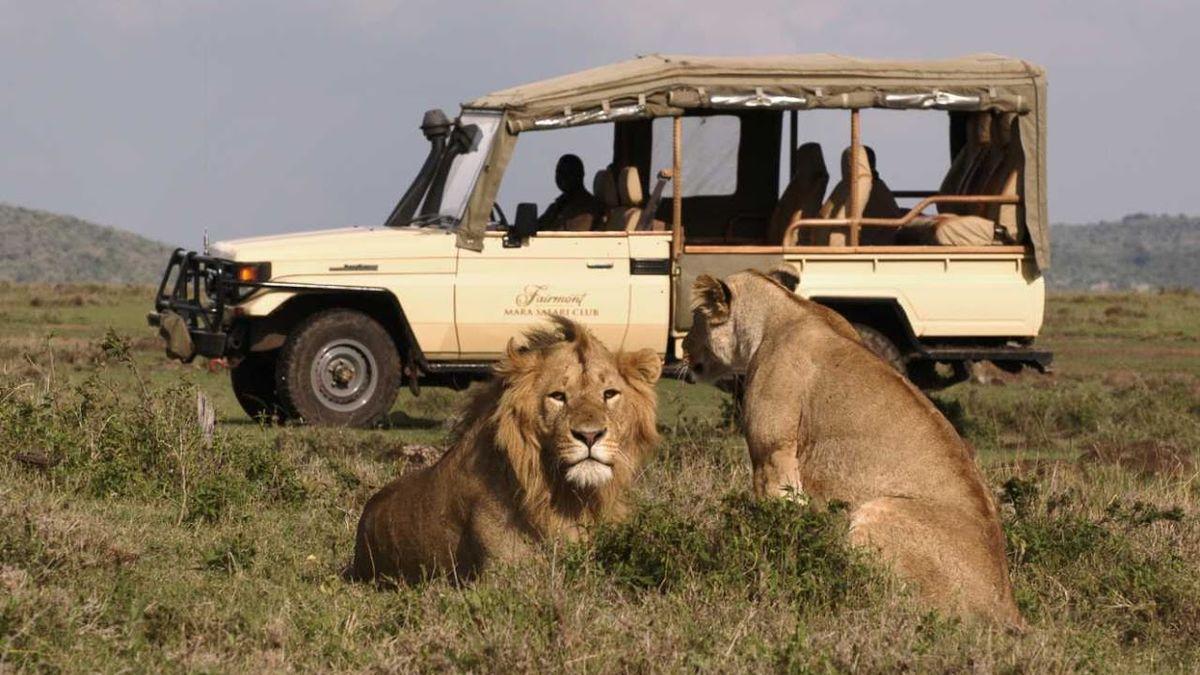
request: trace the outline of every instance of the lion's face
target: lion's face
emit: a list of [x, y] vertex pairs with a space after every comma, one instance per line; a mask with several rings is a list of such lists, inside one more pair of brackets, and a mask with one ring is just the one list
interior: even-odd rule
[[619, 372], [614, 357], [595, 350], [583, 357], [573, 348], [559, 348], [546, 357], [544, 377], [540, 378], [541, 412], [544, 433], [542, 445], [557, 464], [566, 481], [579, 488], [594, 488], [606, 484], [613, 476], [613, 468], [618, 462], [629, 463], [631, 459], [622, 447], [623, 427], [632, 400], [626, 395], [629, 384]]
[[662, 367], [658, 356], [649, 350], [614, 355], [584, 329], [573, 327], [572, 339], [536, 344], [521, 350], [512, 350], [498, 371], [505, 380], [505, 394], [521, 413], [527, 438], [540, 448], [541, 471], [549, 483], [564, 482], [578, 491], [593, 491], [604, 487], [616, 477], [629, 478], [643, 454], [656, 439], [653, 386]]
[[690, 371], [699, 378], [706, 381], [716, 381], [735, 373], [743, 365], [738, 363], [737, 342], [730, 310], [732, 293], [726, 284], [707, 275], [700, 275], [693, 288], [693, 320], [692, 325], [682, 344]]

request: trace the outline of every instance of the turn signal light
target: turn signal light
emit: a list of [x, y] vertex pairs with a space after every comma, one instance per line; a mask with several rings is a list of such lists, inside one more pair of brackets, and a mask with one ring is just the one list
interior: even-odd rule
[[243, 283], [258, 283], [266, 281], [270, 278], [270, 263], [243, 263], [236, 266], [235, 271], [235, 275], [238, 282]]

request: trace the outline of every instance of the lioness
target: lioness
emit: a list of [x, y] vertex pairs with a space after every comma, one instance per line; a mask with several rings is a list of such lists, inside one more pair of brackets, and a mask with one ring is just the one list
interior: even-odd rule
[[733, 373], [744, 373], [743, 424], [753, 469], [753, 489], [758, 496], [804, 493], [819, 503], [836, 500], [850, 504], [850, 542], [873, 547], [931, 604], [957, 613], [985, 617], [1014, 626], [1022, 625], [1008, 578], [1003, 536], [997, 511], [968, 445], [922, 393], [860, 342], [852, 326], [833, 310], [800, 298], [772, 278], [750, 270], [719, 280], [703, 274], [693, 287], [694, 322], [684, 344], [691, 370], [703, 379], [716, 380]]
[[451, 574], [460, 579], [472, 578], [493, 558], [523, 555], [529, 543], [549, 536], [577, 537], [586, 525], [620, 518], [626, 510], [624, 498], [638, 464], [657, 441], [655, 383], [662, 369], [659, 357], [650, 350], [613, 354], [584, 328], [564, 318], [554, 317], [555, 330], [534, 329], [525, 334], [523, 347], [510, 342], [505, 358], [494, 367], [494, 379], [473, 392], [452, 435], [450, 448], [436, 464], [392, 481], [369, 500], [358, 525], [354, 559], [346, 574], [352, 579], [417, 581], [434, 574]]

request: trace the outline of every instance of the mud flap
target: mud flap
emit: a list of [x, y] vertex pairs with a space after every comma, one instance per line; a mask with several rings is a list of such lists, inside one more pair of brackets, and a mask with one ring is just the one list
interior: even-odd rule
[[408, 387], [413, 396], [420, 396], [420, 386], [419, 382], [420, 370], [410, 353], [404, 357], [406, 362], [403, 368], [403, 373], [404, 377], [407, 381]]
[[167, 310], [160, 313], [159, 322], [159, 334], [165, 342], [165, 350], [168, 357], [176, 359], [184, 363], [190, 363], [196, 355], [196, 349], [189, 333], [188, 325], [182, 317], [174, 312]]

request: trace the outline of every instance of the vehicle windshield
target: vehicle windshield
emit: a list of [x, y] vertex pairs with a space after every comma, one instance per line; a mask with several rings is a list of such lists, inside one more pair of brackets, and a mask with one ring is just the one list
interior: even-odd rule
[[493, 111], [466, 110], [460, 117], [458, 124], [461, 128], [476, 124], [481, 133], [478, 143], [471, 149], [456, 156], [446, 177], [441, 205], [434, 222], [427, 223], [448, 227], [456, 226], [464, 214], [469, 198], [489, 152], [497, 130], [501, 122], [501, 113]]

